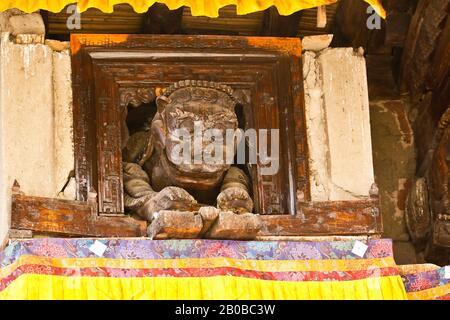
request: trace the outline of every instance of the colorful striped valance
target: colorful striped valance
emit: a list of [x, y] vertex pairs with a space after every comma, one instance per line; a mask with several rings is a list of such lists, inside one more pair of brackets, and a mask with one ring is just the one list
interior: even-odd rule
[[407, 291], [408, 299], [413, 300], [450, 300], [450, 276], [446, 276], [445, 267], [440, 268], [436, 266], [430, 270], [415, 270], [417, 266], [413, 266], [412, 270], [408, 272], [401, 272], [405, 287]]
[[110, 239], [100, 240], [107, 248], [97, 256], [91, 250], [95, 239], [34, 239], [12, 243], [0, 256], [0, 299], [407, 299], [405, 289], [392, 255], [392, 245], [390, 240], [372, 240], [367, 242], [368, 248], [362, 258], [352, 253], [354, 241], [332, 242], [260, 242], [197, 240], [172, 240], [154, 241], [143, 239]]
[[[146, 12], [148, 8], [156, 2], [164, 3], [171, 9], [176, 9], [182, 6], [186, 6], [190, 7], [193, 16], [199, 16], [218, 17], [218, 13], [219, 9], [227, 5], [237, 5], [237, 13], [241, 15], [264, 10], [273, 5], [277, 7], [280, 14], [284, 15], [288, 15], [300, 10], [331, 4], [339, 0], [237, 0], [160, 0], [158, 1], [152, 0], [58, 0], [0, 0], [0, 12], [14, 7], [27, 12], [32, 12], [41, 9], [48, 10], [54, 12], [59, 12], [67, 5], [77, 2], [81, 12], [93, 7], [97, 8], [108, 13], [112, 12], [115, 4], [127, 3], [133, 6], [134, 10], [139, 13]], [[377, 13], [385, 19], [386, 14], [381, 4], [381, 0], [364, 0], [368, 3], [373, 6]]]

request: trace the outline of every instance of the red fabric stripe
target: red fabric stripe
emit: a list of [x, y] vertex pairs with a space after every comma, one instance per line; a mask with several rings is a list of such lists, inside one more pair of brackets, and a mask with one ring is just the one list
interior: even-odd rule
[[27, 264], [19, 267], [6, 277], [0, 280], [0, 291], [4, 290], [9, 284], [21, 275], [26, 274], [58, 275], [62, 276], [117, 277], [208, 277], [229, 275], [227, 276], [243, 277], [266, 280], [291, 281], [343, 281], [365, 279], [365, 278], [390, 276], [398, 274], [397, 269], [393, 267], [367, 270], [353, 271], [344, 271], [322, 272], [318, 271], [298, 272], [265, 272], [228, 267], [212, 268], [195, 268], [163, 269], [159, 268], [153, 269], [134, 269], [97, 267], [93, 268], [64, 268], [40, 265]]
[[436, 298], [436, 300], [449, 300], [450, 302], [450, 292], [449, 294], [439, 297]]

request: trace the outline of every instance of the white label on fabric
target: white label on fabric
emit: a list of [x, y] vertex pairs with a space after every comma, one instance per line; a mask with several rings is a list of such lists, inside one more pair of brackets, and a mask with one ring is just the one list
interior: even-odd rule
[[355, 241], [352, 251], [352, 253], [362, 258], [365, 254], [368, 248], [368, 246], [362, 242], [357, 240], [358, 241]]
[[450, 279], [450, 266], [445, 266], [444, 277], [446, 279]]
[[107, 248], [107, 246], [101, 242], [97, 240], [89, 247], [89, 250], [95, 254], [96, 255], [102, 257]]

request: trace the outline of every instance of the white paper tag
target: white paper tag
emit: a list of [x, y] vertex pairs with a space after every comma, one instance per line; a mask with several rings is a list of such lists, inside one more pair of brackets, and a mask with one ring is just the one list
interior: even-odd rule
[[89, 247], [89, 250], [95, 254], [96, 255], [102, 257], [107, 248], [107, 246], [101, 242], [97, 240]]
[[444, 278], [446, 279], [450, 279], [450, 266], [445, 266], [444, 271], [445, 269], [444, 274]]
[[352, 252], [354, 254], [362, 258], [365, 254], [368, 248], [368, 246], [367, 245], [360, 241], [356, 240], [353, 247]]

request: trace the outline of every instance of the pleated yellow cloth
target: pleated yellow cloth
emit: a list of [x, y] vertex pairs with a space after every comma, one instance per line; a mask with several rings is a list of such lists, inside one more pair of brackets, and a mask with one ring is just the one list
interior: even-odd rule
[[[352, 252], [354, 241], [308, 243], [275, 241], [266, 242], [250, 241], [186, 240], [169, 240], [155, 241], [143, 239], [52, 239], [27, 240], [13, 243], [0, 256], [0, 299], [127, 299], [180, 299], [187, 300], [206, 299], [213, 300], [234, 299], [257, 300], [274, 299], [349, 299], [353, 300], [382, 299], [407, 299], [406, 291], [392, 256], [392, 244], [390, 240], [371, 240], [367, 242], [367, 250], [362, 258]], [[105, 250], [100, 253], [92, 248], [100, 245]]]
[[[199, 16], [218, 17], [218, 12], [220, 8], [229, 5], [236, 5], [238, 14], [242, 15], [264, 10], [272, 6], [276, 6], [281, 15], [288, 15], [297, 11], [337, 2], [339, 0], [161, 0], [157, 1], [153, 0], [56, 0], [0, 0], [0, 11], [15, 8], [28, 12], [32, 12], [41, 9], [47, 10], [53, 12], [59, 12], [67, 5], [77, 2], [81, 13], [91, 7], [97, 8], [107, 13], [113, 12], [114, 5], [124, 3], [130, 4], [134, 9], [138, 13], [146, 12], [148, 8], [156, 2], [165, 3], [171, 9], [176, 9], [182, 6], [186, 6], [190, 7], [193, 16]], [[364, 0], [372, 6], [379, 15], [385, 18], [386, 13], [379, 0]]]
[[62, 276], [34, 275], [25, 275], [15, 281], [13, 285], [0, 295], [0, 299], [41, 300], [199, 300], [359, 300], [391, 300], [406, 299], [402, 286], [402, 280], [398, 277], [388, 277], [342, 282], [304, 282], [270, 281], [258, 279], [250, 279], [225, 276], [219, 276], [207, 278], [162, 278], [126, 278], [86, 277], [70, 278]]

